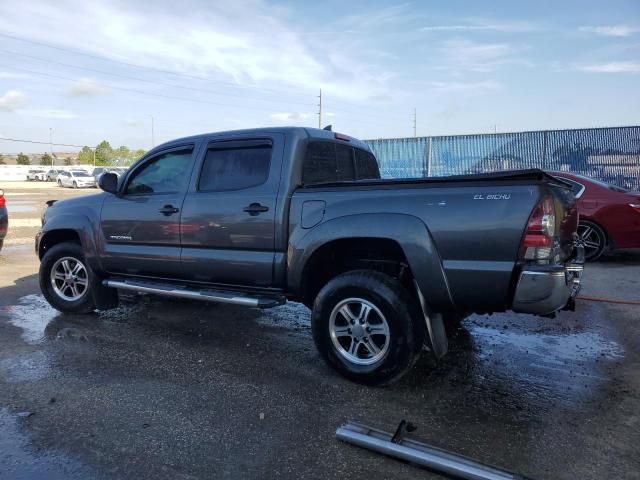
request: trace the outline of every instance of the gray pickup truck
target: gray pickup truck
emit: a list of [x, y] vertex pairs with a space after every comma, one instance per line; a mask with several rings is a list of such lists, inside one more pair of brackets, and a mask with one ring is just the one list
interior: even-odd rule
[[49, 203], [34, 247], [41, 261], [40, 286], [49, 304], [64, 312], [85, 312], [117, 306], [117, 289], [264, 308], [278, 306], [291, 299], [312, 308], [312, 333], [320, 353], [329, 364], [346, 377], [366, 384], [384, 384], [397, 379], [411, 367], [424, 349], [439, 357], [447, 353], [449, 329], [470, 313], [512, 311], [550, 316], [560, 309], [571, 309], [580, 284], [584, 252], [575, 242], [578, 216], [570, 186], [538, 170], [411, 180], [381, 179], [376, 159], [364, 142], [326, 130], [293, 127], [258, 129], [208, 134], [179, 139], [154, 148], [119, 178], [107, 172], [99, 179], [103, 193]]

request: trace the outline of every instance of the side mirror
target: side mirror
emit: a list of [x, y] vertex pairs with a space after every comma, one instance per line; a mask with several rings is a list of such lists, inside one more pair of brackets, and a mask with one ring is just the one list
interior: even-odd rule
[[116, 174], [108, 172], [110, 173], [105, 173], [100, 176], [99, 181], [99, 186], [103, 191], [114, 194], [117, 194], [118, 186], [118, 178]]

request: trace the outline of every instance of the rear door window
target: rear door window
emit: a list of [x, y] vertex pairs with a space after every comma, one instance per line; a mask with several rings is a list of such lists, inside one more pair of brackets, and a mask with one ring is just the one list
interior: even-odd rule
[[271, 142], [264, 141], [231, 142], [230, 146], [216, 145], [208, 150], [198, 184], [199, 191], [227, 191], [240, 190], [257, 186], [265, 183], [269, 176], [272, 151]]

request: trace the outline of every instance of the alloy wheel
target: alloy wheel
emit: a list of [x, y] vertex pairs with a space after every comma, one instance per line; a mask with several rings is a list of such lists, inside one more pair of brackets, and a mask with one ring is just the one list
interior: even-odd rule
[[360, 298], [348, 298], [338, 303], [331, 312], [329, 323], [330, 336], [334, 347], [341, 356], [350, 362], [359, 365], [371, 365], [381, 360], [386, 355], [390, 345], [390, 332], [386, 318], [374, 304], [367, 300]]

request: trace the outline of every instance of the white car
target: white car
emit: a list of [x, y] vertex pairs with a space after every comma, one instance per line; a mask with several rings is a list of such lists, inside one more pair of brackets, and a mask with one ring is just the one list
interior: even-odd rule
[[75, 188], [90, 187], [96, 187], [96, 182], [94, 177], [84, 170], [71, 170], [67, 171], [61, 171], [57, 178], [57, 184], [61, 187], [71, 187]]
[[30, 181], [45, 181], [46, 179], [46, 171], [44, 170], [39, 170], [41, 169], [35, 170], [29, 170], [27, 174], [27, 180]]

